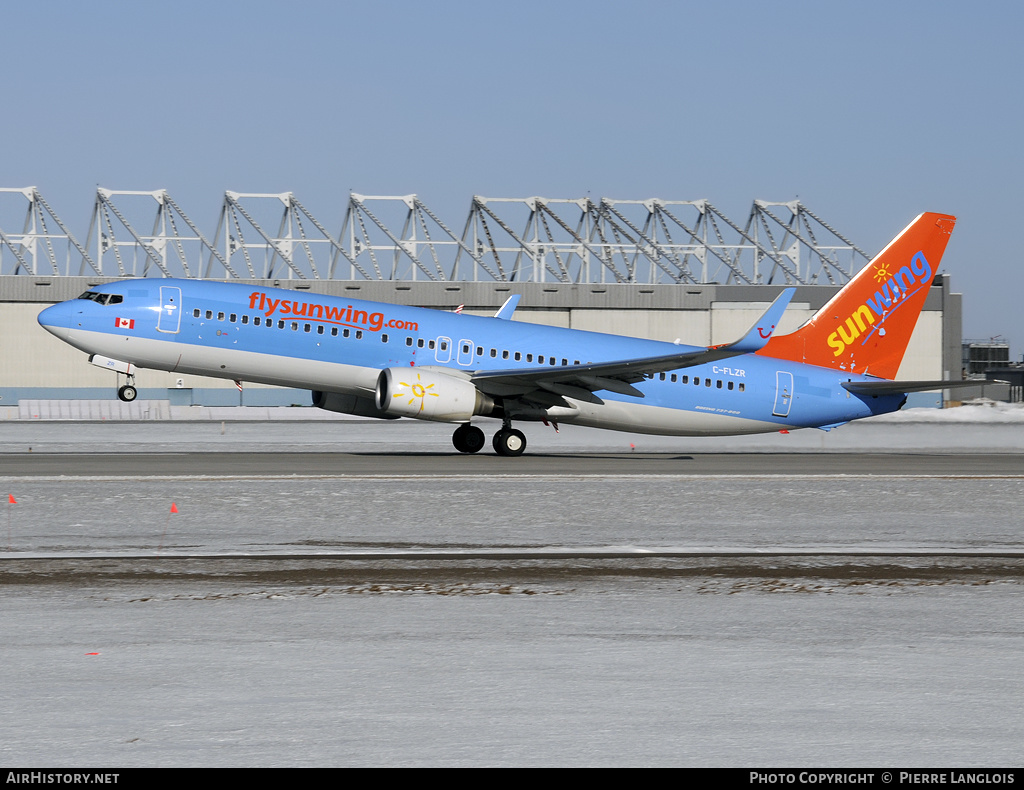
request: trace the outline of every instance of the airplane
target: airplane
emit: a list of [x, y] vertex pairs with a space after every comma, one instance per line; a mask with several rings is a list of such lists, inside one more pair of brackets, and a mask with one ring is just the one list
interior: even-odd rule
[[480, 452], [487, 440], [473, 418], [488, 417], [502, 421], [491, 442], [498, 455], [519, 456], [526, 449], [526, 437], [512, 422], [545, 422], [660, 435], [738, 435], [813, 427], [828, 430], [851, 421], [901, 409], [909, 393], [963, 385], [962, 381], [893, 382], [956, 220], [948, 214], [921, 213], [820, 310], [792, 334], [774, 333], [796, 289], [786, 287], [744, 336], [729, 344], [702, 347], [511, 321], [520, 296], [514, 294], [492, 318], [233, 283], [185, 279], [133, 279], [92, 287], [78, 298], [43, 309], [37, 320], [49, 333], [89, 354], [89, 362], [128, 376], [117, 392], [122, 402], [136, 399], [135, 370], [144, 368], [309, 389], [314, 407], [384, 420], [405, 417], [457, 424], [451, 442], [463, 454]]

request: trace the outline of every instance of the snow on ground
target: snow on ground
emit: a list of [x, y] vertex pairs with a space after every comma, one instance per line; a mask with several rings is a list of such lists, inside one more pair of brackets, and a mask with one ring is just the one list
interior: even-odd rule
[[967, 402], [958, 407], [942, 409], [928, 408], [905, 409], [891, 414], [870, 418], [869, 422], [930, 423], [1024, 423], [1024, 404], [1012, 404], [982, 399], [975, 401]]

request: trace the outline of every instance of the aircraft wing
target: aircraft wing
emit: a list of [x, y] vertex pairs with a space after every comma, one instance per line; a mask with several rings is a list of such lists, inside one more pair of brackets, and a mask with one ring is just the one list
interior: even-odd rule
[[862, 395], [884, 395], [928, 391], [970, 386], [975, 387], [987, 384], [1000, 383], [1006, 383], [995, 380], [965, 380], [960, 379], [944, 381], [893, 381], [889, 380], [869, 381], [853, 381], [841, 382], [841, 386], [852, 393]]
[[795, 288], [786, 288], [743, 337], [729, 344], [665, 355], [569, 366], [555, 366], [474, 372], [469, 379], [482, 391], [489, 394], [503, 396], [526, 395], [537, 390], [544, 390], [552, 393], [591, 401], [595, 400], [594, 391], [605, 390], [640, 398], [644, 397], [643, 393], [631, 385], [655, 374], [703, 364], [755, 352], [766, 345], [795, 292]]

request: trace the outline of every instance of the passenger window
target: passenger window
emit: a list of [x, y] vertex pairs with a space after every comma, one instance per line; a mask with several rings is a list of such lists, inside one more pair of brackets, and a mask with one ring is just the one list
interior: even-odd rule
[[283, 320], [279, 320], [278, 323], [278, 328], [280, 329], [284, 329], [285, 325], [285, 321]]
[[538, 355], [537, 360], [539, 364], [543, 364], [546, 358], [542, 355]]
[[722, 387], [722, 380], [717, 380], [716, 387], [716, 388], [721, 389]]
[[493, 359], [497, 357], [497, 351], [495, 348], [491, 348], [490, 351], [490, 355]]
[[509, 359], [509, 353], [507, 350], [503, 350], [502, 353], [502, 359], [506, 360]]
[[406, 345], [410, 348], [413, 344], [413, 338], [411, 337], [407, 337], [406, 340]]
[[746, 391], [745, 390], [745, 384], [741, 381], [738, 386], [740, 392]]
[[522, 357], [522, 353], [518, 351], [514, 353], [514, 360], [517, 361], [521, 361]]
[[207, 310], [205, 314], [206, 319], [212, 319], [213, 314], [211, 310]]
[[734, 383], [733, 381], [729, 381], [727, 386], [728, 390], [733, 390], [734, 388]]
[[428, 343], [428, 349], [433, 350], [435, 349], [435, 341], [431, 339]]
[[221, 312], [218, 312], [218, 320], [223, 321], [225, 318], [225, 313]]
[[357, 330], [355, 333], [355, 339], [362, 339], [363, 334], [362, 330]]
[[345, 338], [349, 338], [351, 333], [350, 334], [350, 330], [346, 328], [346, 329], [343, 330], [343, 337]]
[[336, 327], [332, 327], [331, 331], [331, 335], [336, 337], [338, 334], [338, 328]]
[[670, 381], [674, 384], [677, 380], [677, 374], [672, 373], [670, 377]]
[[235, 314], [230, 314], [229, 319], [229, 321], [233, 323], [237, 322], [237, 315]]
[[526, 356], [526, 360], [527, 362], [531, 362], [533, 361], [533, 357], [532, 353], [527, 353]]
[[292, 321], [291, 324], [292, 331], [298, 331], [299, 326], [298, 322], [297, 322]]
[[700, 384], [700, 378], [695, 376], [693, 382], [695, 386], [699, 386]]
[[482, 347], [477, 347], [476, 350], [476, 356], [480, 356], [481, 358], [484, 354], [484, 351]]
[[705, 379], [705, 386], [709, 388], [711, 387], [712, 380], [709, 378], [707, 379]]
[[388, 343], [388, 334], [385, 333], [381, 335], [381, 342], [384, 343]]
[[322, 335], [325, 333], [325, 327], [322, 325], [318, 325], [317, 330], [317, 334]]
[[193, 314], [195, 318], [199, 318], [201, 316], [201, 312], [199, 308], [194, 309], [194, 310]]
[[304, 325], [304, 332], [307, 333], [311, 332], [311, 325], [307, 323], [305, 324]]
[[246, 326], [249, 322], [249, 316], [244, 314], [242, 316], [241, 323]]
[[555, 357], [551, 357], [549, 360], [549, 364], [553, 366], [556, 365], [556, 359]]
[[661, 381], [665, 381], [666, 379], [666, 374], [665, 372], [661, 372], [660, 375], [660, 379]]
[[254, 317], [253, 322], [255, 326], [260, 326], [261, 324], [261, 317], [258, 316]]

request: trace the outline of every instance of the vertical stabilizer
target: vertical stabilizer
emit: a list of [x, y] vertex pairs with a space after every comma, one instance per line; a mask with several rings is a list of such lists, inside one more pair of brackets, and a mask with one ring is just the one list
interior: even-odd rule
[[891, 242], [831, 300], [798, 330], [788, 335], [774, 337], [759, 354], [890, 379], [895, 378], [956, 221], [954, 216], [925, 212], [919, 216]]

